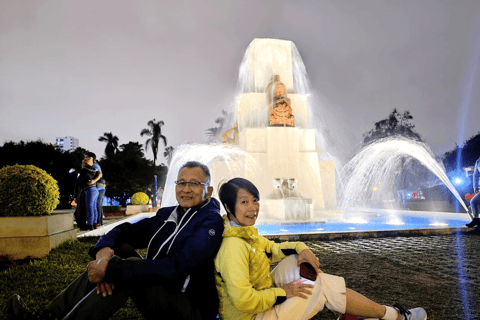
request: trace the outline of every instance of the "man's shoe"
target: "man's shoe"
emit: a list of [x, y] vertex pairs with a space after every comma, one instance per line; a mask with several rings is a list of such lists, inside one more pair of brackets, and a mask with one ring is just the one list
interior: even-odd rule
[[394, 305], [393, 308], [397, 310], [402, 317], [403, 320], [425, 320], [427, 319], [427, 315], [426, 311], [422, 308], [418, 307], [419, 308], [409, 309], [405, 309], [397, 305]]
[[480, 226], [480, 218], [475, 218], [469, 223], [465, 225], [469, 228], [472, 228], [478, 226]]
[[17, 319], [21, 319], [25, 320], [30, 319], [36, 319], [36, 320], [40, 319], [38, 314], [35, 312], [30, 310], [25, 304], [19, 295], [13, 294], [7, 301], [5, 311], [7, 318], [12, 320]]

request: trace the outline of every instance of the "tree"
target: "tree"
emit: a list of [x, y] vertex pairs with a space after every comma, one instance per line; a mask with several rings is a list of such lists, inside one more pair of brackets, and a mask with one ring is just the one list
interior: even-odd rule
[[[69, 196], [73, 193], [76, 180], [76, 174], [81, 168], [83, 158], [87, 151], [80, 147], [72, 151], [61, 152], [58, 148], [50, 143], [46, 143], [41, 140], [25, 142], [21, 141], [17, 143], [11, 141], [4, 144], [0, 149], [0, 154], [7, 156], [0, 157], [0, 168], [9, 165], [19, 164], [22, 165], [33, 165], [44, 170], [57, 180], [60, 192], [60, 208], [69, 208], [68, 203]], [[71, 168], [75, 171], [70, 172]]]
[[171, 146], [167, 147], [166, 146], [164, 153], [164, 157], [166, 160], [168, 165], [169, 164], [170, 164], [171, 159], [173, 155], [174, 148]]
[[105, 154], [108, 158], [109, 157], [113, 156], [117, 151], [118, 153], [118, 143], [119, 139], [118, 137], [113, 135], [112, 132], [107, 133], [106, 131], [103, 136], [100, 136], [98, 140], [102, 142], [106, 142], [107, 144], [105, 150]]
[[130, 141], [129, 143], [120, 145], [120, 148], [125, 156], [128, 157], [135, 157], [142, 158], [144, 157], [143, 146], [139, 143]]
[[458, 170], [464, 167], [469, 167], [474, 166], [476, 161], [480, 156], [480, 131], [477, 134], [471, 137], [464, 142], [462, 146], [456, 145], [454, 149], [446, 152], [443, 157], [443, 163], [447, 172]]
[[[161, 132], [161, 128], [164, 124], [163, 120], [158, 122], [154, 119], [149, 121], [148, 124], [149, 128], [143, 129], [140, 134], [142, 136], [146, 135], [152, 137], [146, 140], [145, 149], [148, 150], [149, 145], [152, 150], [154, 158], [153, 165], [154, 171], [156, 168], [156, 164], [159, 142], [162, 138], [165, 148], [167, 144], [167, 140], [165, 136]], [[153, 207], [156, 208], [157, 202], [157, 181], [155, 181], [154, 190]]]
[[152, 137], [146, 140], [145, 148], [148, 152], [149, 145], [152, 150], [154, 158], [154, 168], [156, 165], [157, 155], [158, 151], [158, 147], [160, 139], [162, 139], [166, 148], [167, 142], [166, 136], [162, 135], [161, 128], [165, 122], [161, 121], [156, 122], [155, 118], [149, 121], [148, 124], [149, 128], [143, 129], [140, 134], [143, 138], [144, 135]]
[[380, 139], [392, 136], [401, 136], [413, 139], [419, 141], [423, 141], [419, 133], [415, 132], [415, 126], [410, 122], [413, 118], [409, 111], [405, 111], [402, 116], [395, 108], [391, 113], [386, 119], [379, 121], [375, 123], [375, 128], [369, 131], [363, 135], [363, 144], [364, 146], [373, 142]]
[[119, 151], [112, 156], [103, 158], [99, 161], [102, 171], [107, 183], [106, 196], [114, 199], [125, 205], [127, 199], [137, 192], [144, 192], [149, 184], [153, 173], [152, 162], [144, 157], [143, 146], [137, 142], [130, 142], [120, 146]]
[[218, 127], [214, 127], [207, 129], [206, 128], [206, 133], [209, 142], [213, 142], [220, 134], [222, 134], [224, 128], [224, 124], [228, 114], [225, 110], [221, 110], [222, 115], [220, 117], [215, 120], [215, 123], [219, 125]]

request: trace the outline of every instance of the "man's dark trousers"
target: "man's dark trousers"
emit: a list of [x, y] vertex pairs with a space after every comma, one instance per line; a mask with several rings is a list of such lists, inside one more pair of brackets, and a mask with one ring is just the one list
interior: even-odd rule
[[[108, 319], [125, 304], [128, 298], [131, 297], [137, 308], [146, 319], [172, 319], [201, 320], [201, 316], [199, 310], [195, 308], [184, 293], [178, 293], [174, 294], [170, 293], [162, 286], [157, 286], [149, 287], [147, 283], [138, 283], [128, 288], [124, 288], [120, 285], [116, 285], [111, 296], [104, 297], [96, 294], [96, 284], [89, 283], [87, 270], [76, 279], [47, 306], [46, 311], [52, 313], [59, 319], [77, 319], [93, 320]], [[131, 246], [125, 245], [114, 253], [120, 257], [126, 259], [141, 259], [141, 257]]]

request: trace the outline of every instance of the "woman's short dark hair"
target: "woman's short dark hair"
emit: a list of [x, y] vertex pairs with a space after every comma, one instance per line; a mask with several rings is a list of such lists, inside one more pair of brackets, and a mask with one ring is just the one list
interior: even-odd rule
[[250, 193], [256, 198], [260, 200], [259, 192], [255, 185], [249, 181], [243, 178], [234, 178], [221, 185], [218, 192], [220, 200], [222, 203], [229, 216], [230, 212], [235, 217], [235, 206], [239, 189], [244, 189]]

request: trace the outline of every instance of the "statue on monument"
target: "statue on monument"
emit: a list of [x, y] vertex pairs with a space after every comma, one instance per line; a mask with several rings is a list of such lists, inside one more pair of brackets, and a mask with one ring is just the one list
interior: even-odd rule
[[269, 110], [269, 122], [270, 126], [294, 126], [294, 116], [292, 113], [291, 103], [290, 99], [286, 95], [285, 86], [280, 80], [280, 76], [276, 75], [271, 83], [267, 87], [267, 95], [268, 103], [271, 107]]

